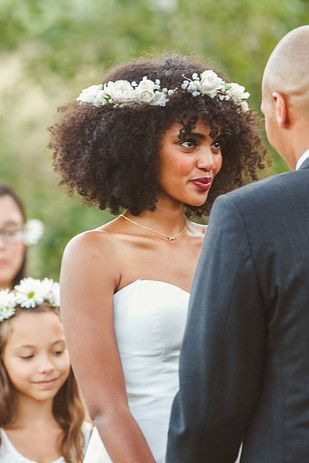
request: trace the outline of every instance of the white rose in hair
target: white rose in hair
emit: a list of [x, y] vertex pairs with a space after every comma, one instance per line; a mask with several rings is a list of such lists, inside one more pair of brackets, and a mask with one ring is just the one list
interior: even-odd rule
[[247, 102], [246, 101], [242, 101], [240, 104], [240, 108], [242, 112], [246, 112], [249, 111], [249, 106]]
[[112, 83], [111, 81], [104, 85], [104, 92], [109, 95], [112, 101], [117, 104], [123, 104], [136, 101], [136, 92], [130, 83], [130, 82], [123, 80], [118, 80]]
[[156, 100], [156, 95], [155, 90], [158, 86], [151, 80], [147, 79], [147, 77], [144, 77], [141, 82], [140, 82], [136, 88], [136, 93], [138, 101], [150, 104]]
[[198, 93], [201, 92], [201, 82], [197, 80], [193, 80], [195, 81], [190, 81], [188, 85], [186, 90], [192, 93], [193, 95], [196, 91], [198, 95]]
[[202, 93], [207, 95], [213, 98], [218, 94], [218, 92], [224, 88], [224, 82], [214, 71], [210, 70], [205, 70], [200, 76], [200, 90]]
[[105, 93], [103, 89], [101, 90], [99, 90], [96, 96], [93, 101], [93, 105], [99, 107], [99, 106], [103, 106], [107, 104], [108, 102], [108, 97]]
[[106, 104], [107, 103], [106, 99], [106, 95], [104, 93], [102, 84], [97, 84], [99, 85], [92, 85], [85, 89], [83, 89], [79, 96], [75, 99], [81, 103], [87, 103], [92, 104], [95, 106], [101, 106]]
[[156, 92], [155, 96], [155, 100], [149, 104], [153, 105], [151, 106], [160, 106], [164, 107], [169, 100], [167, 97], [166, 93], [162, 92]]
[[245, 91], [245, 87], [240, 85], [236, 83], [229, 83], [226, 92], [231, 98], [231, 99], [237, 103], [241, 103], [241, 100], [247, 99], [250, 95], [250, 93]]

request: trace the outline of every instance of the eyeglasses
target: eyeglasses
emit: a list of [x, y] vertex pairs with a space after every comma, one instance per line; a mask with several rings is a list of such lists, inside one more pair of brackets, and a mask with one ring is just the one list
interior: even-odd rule
[[23, 229], [0, 229], [0, 239], [7, 245], [13, 245], [23, 241]]

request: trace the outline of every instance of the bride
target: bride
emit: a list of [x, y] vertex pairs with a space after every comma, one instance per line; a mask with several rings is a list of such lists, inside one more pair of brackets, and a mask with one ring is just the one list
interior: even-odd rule
[[164, 462], [171, 403], [178, 388], [178, 361], [186, 320], [191, 284], [205, 232], [205, 226], [189, 221], [190, 216], [208, 214], [215, 198], [220, 194], [240, 186], [247, 181], [256, 179], [256, 171], [262, 167], [265, 151], [257, 132], [257, 119], [246, 103], [249, 94], [239, 85], [226, 82], [206, 65], [178, 55], [165, 55], [160, 60], [132, 62], [112, 70], [104, 79], [104, 83], [84, 89], [75, 102], [62, 107], [62, 120], [51, 128], [55, 167], [71, 191], [77, 190], [87, 202], [120, 215], [107, 225], [82, 233], [71, 240], [64, 253], [61, 272], [61, 305], [71, 360], [89, 411], [104, 445], [97, 446], [98, 436], [94, 436], [85, 461], [94, 462], [141, 463]]

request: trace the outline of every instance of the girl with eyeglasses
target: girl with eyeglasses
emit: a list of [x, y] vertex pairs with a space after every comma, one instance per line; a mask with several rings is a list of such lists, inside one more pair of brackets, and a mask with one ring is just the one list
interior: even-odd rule
[[27, 250], [24, 242], [22, 238], [22, 229], [25, 223], [25, 212], [24, 207], [20, 199], [12, 189], [5, 185], [0, 185], [0, 289], [11, 288], [25, 275], [25, 271]]
[[25, 209], [21, 200], [18, 196], [11, 188], [4, 184], [0, 184], [0, 289], [12, 288], [16, 284], [25, 276], [25, 272], [27, 253], [27, 245], [35, 244], [42, 234], [42, 224], [37, 220], [26, 221]]

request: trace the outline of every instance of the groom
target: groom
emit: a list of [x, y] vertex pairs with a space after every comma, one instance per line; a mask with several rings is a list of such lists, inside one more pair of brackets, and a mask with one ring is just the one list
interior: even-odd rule
[[309, 127], [309, 26], [303, 26], [288, 33], [279, 43], [269, 58], [263, 77], [262, 92], [262, 110], [265, 116], [266, 131], [270, 142], [281, 155], [293, 172], [277, 175], [220, 197], [215, 202], [193, 287], [189, 316], [180, 363], [180, 389], [173, 403], [166, 462], [171, 463], [232, 463], [236, 460], [239, 447], [243, 443], [240, 463], [309, 463]]

